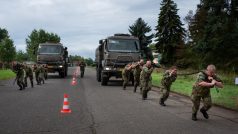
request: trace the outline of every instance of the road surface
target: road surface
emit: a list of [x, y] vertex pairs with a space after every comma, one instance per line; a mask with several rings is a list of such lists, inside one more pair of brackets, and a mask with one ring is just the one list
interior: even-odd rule
[[[96, 80], [96, 73], [94, 68], [87, 68], [83, 79], [77, 78], [77, 85], [73, 86], [71, 84], [73, 76], [73, 72], [75, 72], [76, 68], [69, 68], [69, 76], [63, 79], [51, 74], [45, 85], [37, 85], [33, 88], [28, 88], [22, 91], [17, 90], [17, 85], [12, 85], [13, 80], [4, 81], [0, 81], [0, 134], [192, 134], [237, 134], [238, 130], [238, 112], [231, 111], [216, 107], [214, 107], [209, 111], [210, 119], [204, 119], [199, 112], [197, 122], [191, 121], [191, 103], [189, 99], [172, 93], [165, 108], [159, 105], [159, 93], [152, 91], [148, 93], [148, 100], [143, 101], [139, 93], [133, 93], [133, 87], [128, 87], [126, 91], [122, 90], [121, 81], [111, 81], [108, 86], [101, 86]], [[70, 106], [72, 113], [68, 114], [59, 113], [63, 105], [63, 100], [64, 94], [68, 94]]]

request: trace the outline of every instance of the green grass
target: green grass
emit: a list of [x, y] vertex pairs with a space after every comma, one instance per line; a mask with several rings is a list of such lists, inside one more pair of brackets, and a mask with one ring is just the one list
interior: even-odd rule
[[[230, 83], [226, 84], [225, 82], [224, 88], [219, 90], [219, 94], [214, 88], [211, 90], [212, 99], [213, 103], [224, 107], [236, 110], [238, 110], [238, 87], [237, 85], [233, 85]], [[196, 75], [184, 76], [180, 76], [180, 74], [177, 78], [177, 79], [172, 85], [171, 90], [180, 94], [187, 95], [185, 96], [189, 96], [191, 95], [192, 87], [195, 81]], [[155, 71], [152, 75], [153, 78], [152, 83], [155, 86], [160, 86], [160, 81], [162, 77], [162, 73], [156, 73]], [[224, 75], [223, 76], [224, 78]]]
[[4, 80], [9, 79], [15, 77], [15, 73], [10, 70], [0, 70], [0, 80]]

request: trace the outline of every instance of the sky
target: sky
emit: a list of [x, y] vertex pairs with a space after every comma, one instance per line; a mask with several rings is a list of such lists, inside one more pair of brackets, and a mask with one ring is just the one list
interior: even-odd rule
[[[0, 27], [8, 30], [10, 36], [13, 40], [17, 50], [26, 50], [26, 45], [25, 41], [27, 37], [31, 33], [33, 29], [41, 29], [58, 34], [61, 38], [61, 43], [68, 47], [69, 55], [79, 55], [88, 58], [94, 59], [95, 55], [95, 49], [97, 48], [99, 40], [116, 33], [129, 33], [128, 31], [129, 25], [131, 25], [140, 17], [153, 29], [151, 33], [155, 33], [154, 29], [157, 24], [158, 19], [158, 15], [160, 11], [160, 4], [162, 0], [0, 0]], [[179, 10], [178, 12], [182, 22], [189, 10], [195, 11], [199, 0], [174, 0], [177, 5]]]

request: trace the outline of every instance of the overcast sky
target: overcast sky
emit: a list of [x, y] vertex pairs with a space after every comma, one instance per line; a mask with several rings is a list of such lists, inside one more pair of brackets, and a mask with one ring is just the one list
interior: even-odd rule
[[[128, 33], [128, 27], [135, 22], [136, 18], [142, 17], [154, 31], [157, 21], [158, 15], [160, 11], [160, 6], [161, 0], [0, 0], [0, 27], [7, 29], [17, 49], [25, 51], [26, 47], [25, 41], [26, 37], [30, 34], [33, 29], [43, 29], [49, 32], [57, 33], [61, 38], [61, 43], [68, 47], [69, 54], [74, 55], [80, 55], [86, 57], [90, 57], [94, 59], [94, 55], [95, 50], [98, 45], [98, 40], [115, 33]], [[189, 10], [195, 10], [199, 0], [173, 0], [177, 3], [181, 20], [186, 16]]]

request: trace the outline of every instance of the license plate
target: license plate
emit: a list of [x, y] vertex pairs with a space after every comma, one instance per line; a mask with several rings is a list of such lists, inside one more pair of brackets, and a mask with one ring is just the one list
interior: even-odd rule
[[53, 66], [48, 66], [48, 68], [53, 68]]

